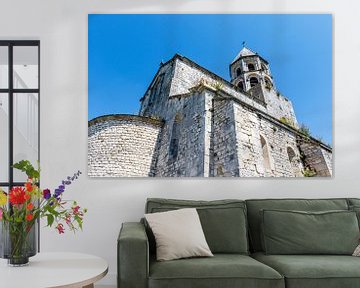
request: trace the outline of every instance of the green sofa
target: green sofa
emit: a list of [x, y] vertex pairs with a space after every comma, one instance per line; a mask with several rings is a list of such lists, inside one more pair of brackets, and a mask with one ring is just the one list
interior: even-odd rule
[[[124, 288], [238, 288], [322, 288], [360, 288], [360, 257], [349, 256], [349, 251], [355, 247], [359, 239], [359, 225], [356, 217], [360, 210], [360, 199], [272, 199], [203, 201], [158, 199], [147, 199], [145, 213], [163, 212], [176, 209], [192, 207], [197, 209], [206, 239], [214, 257], [185, 259], [160, 262], [155, 260], [156, 247], [154, 237], [144, 221], [123, 224], [118, 239], [118, 288]], [[302, 229], [313, 221], [341, 229], [355, 231], [349, 241], [339, 238], [324, 239], [319, 255], [310, 252], [317, 249], [317, 238], [310, 233], [306, 237], [310, 237], [305, 244], [311, 243], [308, 248], [301, 246]], [[291, 231], [283, 234], [290, 239], [278, 239], [276, 235], [268, 235], [263, 228], [265, 221], [267, 226], [278, 228], [276, 221], [281, 218], [278, 231]], [[295, 249], [295, 255], [288, 255], [280, 250], [279, 254], [266, 253], [272, 249], [279, 249], [279, 244], [284, 243], [284, 249]], [[296, 223], [298, 217], [304, 224], [297, 227], [288, 223]], [[345, 250], [336, 251], [342, 245], [347, 246]], [[269, 233], [276, 234], [278, 229], [272, 229]], [[302, 214], [296, 211], [309, 211]], [[292, 238], [291, 232], [297, 236]], [[283, 210], [285, 215], [280, 214]]]

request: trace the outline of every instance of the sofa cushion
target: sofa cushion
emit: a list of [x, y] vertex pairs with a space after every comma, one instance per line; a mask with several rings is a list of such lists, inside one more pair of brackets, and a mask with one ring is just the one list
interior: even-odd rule
[[155, 237], [157, 246], [156, 254], [157, 260], [161, 261], [178, 259], [181, 258], [198, 257], [213, 256], [209, 248], [205, 238], [197, 211], [195, 208], [186, 208], [177, 210], [158, 213], [145, 214], [145, 217]]
[[348, 205], [351, 206], [360, 206], [360, 198], [348, 198], [347, 201], [348, 201]]
[[184, 259], [172, 261], [158, 262], [154, 260], [150, 261], [149, 276], [149, 288], [207, 288], [232, 288], [236, 287], [259, 288], [285, 288], [284, 279], [277, 271], [245, 255], [227, 254], [216, 254], [212, 257], [206, 259], [202, 258]]
[[[241, 200], [227, 200], [205, 201], [180, 200], [166, 199], [156, 199], [152, 198], [147, 200], [146, 209], [146, 213], [150, 213], [163, 212], [176, 209], [185, 208], [197, 208], [204, 234], [210, 249], [213, 253], [231, 253], [248, 254], [247, 220], [247, 216], [245, 202]], [[149, 239], [152, 239], [152, 235], [148, 230], [149, 235]]]
[[359, 228], [360, 226], [360, 199], [358, 198], [348, 198], [347, 200], [348, 202], [349, 210], [357, 212], [356, 213], [358, 218]]
[[359, 228], [360, 228], [360, 205], [358, 206], [351, 205], [349, 208], [350, 211], [354, 211], [356, 214], [357, 215]]
[[266, 254], [307, 254], [352, 255], [359, 242], [359, 236], [360, 236], [357, 217], [355, 212], [346, 210], [340, 211], [310, 212], [295, 211], [275, 210], [262, 210], [262, 232], [264, 248]]
[[290, 210], [309, 211], [317, 211], [340, 210], [348, 210], [347, 199], [255, 199], [253, 200], [246, 200], [246, 204], [247, 208], [250, 240], [252, 251], [256, 252], [258, 251], [262, 251], [261, 238], [261, 228], [260, 230], [261, 216], [260, 211], [266, 209]]
[[320, 287], [335, 288], [356, 288], [360, 287], [360, 258], [358, 257], [338, 255], [266, 255], [262, 253], [256, 253], [251, 255], [257, 260], [273, 268], [285, 277], [286, 288], [316, 288]]

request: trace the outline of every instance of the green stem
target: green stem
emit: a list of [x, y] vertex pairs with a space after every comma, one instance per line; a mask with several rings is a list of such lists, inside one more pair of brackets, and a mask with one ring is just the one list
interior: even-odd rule
[[25, 256], [26, 258], [27, 246], [27, 237], [28, 239], [27, 223], [21, 222], [17, 223], [8, 223], [9, 227], [9, 233], [11, 244], [10, 242], [11, 248], [11, 254], [13, 258], [20, 258]]

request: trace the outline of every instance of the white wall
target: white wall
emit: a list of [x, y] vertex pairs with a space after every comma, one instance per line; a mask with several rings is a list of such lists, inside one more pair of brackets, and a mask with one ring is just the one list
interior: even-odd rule
[[[240, 1], [172, 0], [117, 0], [0, 0], [0, 39], [41, 39], [41, 148], [42, 180], [43, 186], [54, 187], [64, 177], [80, 168], [84, 173], [80, 180], [71, 187], [66, 195], [77, 200], [89, 209], [85, 222], [84, 232], [74, 235], [70, 233], [60, 236], [48, 229], [42, 229], [42, 241], [41, 246], [43, 251], [76, 251], [96, 254], [105, 258], [110, 264], [109, 275], [101, 283], [115, 284], [116, 274], [116, 241], [121, 223], [125, 221], [137, 221], [143, 213], [146, 197], [188, 198], [197, 199], [286, 197], [360, 197], [359, 181], [360, 147], [360, 133], [358, 128], [360, 121], [360, 88], [358, 76], [358, 70], [360, 66], [360, 39], [357, 34], [360, 23], [360, 2], [356, 0], [304, 0], [300, 1], [288, 0], [244, 0]], [[268, 13], [334, 13], [334, 148], [335, 161], [334, 178], [321, 180], [303, 179], [292, 180], [268, 179], [264, 180], [252, 179], [115, 179], [90, 179], [86, 176], [87, 154], [87, 13], [150, 13], [152, 12], [247, 13], [257, 12]]]

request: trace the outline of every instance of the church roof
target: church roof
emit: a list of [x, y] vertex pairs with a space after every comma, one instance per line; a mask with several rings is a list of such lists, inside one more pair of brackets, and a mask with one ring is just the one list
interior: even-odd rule
[[246, 47], [243, 47], [237, 55], [232, 62], [233, 63], [235, 62], [240, 58], [247, 56], [254, 56], [258, 54], [254, 52]]

